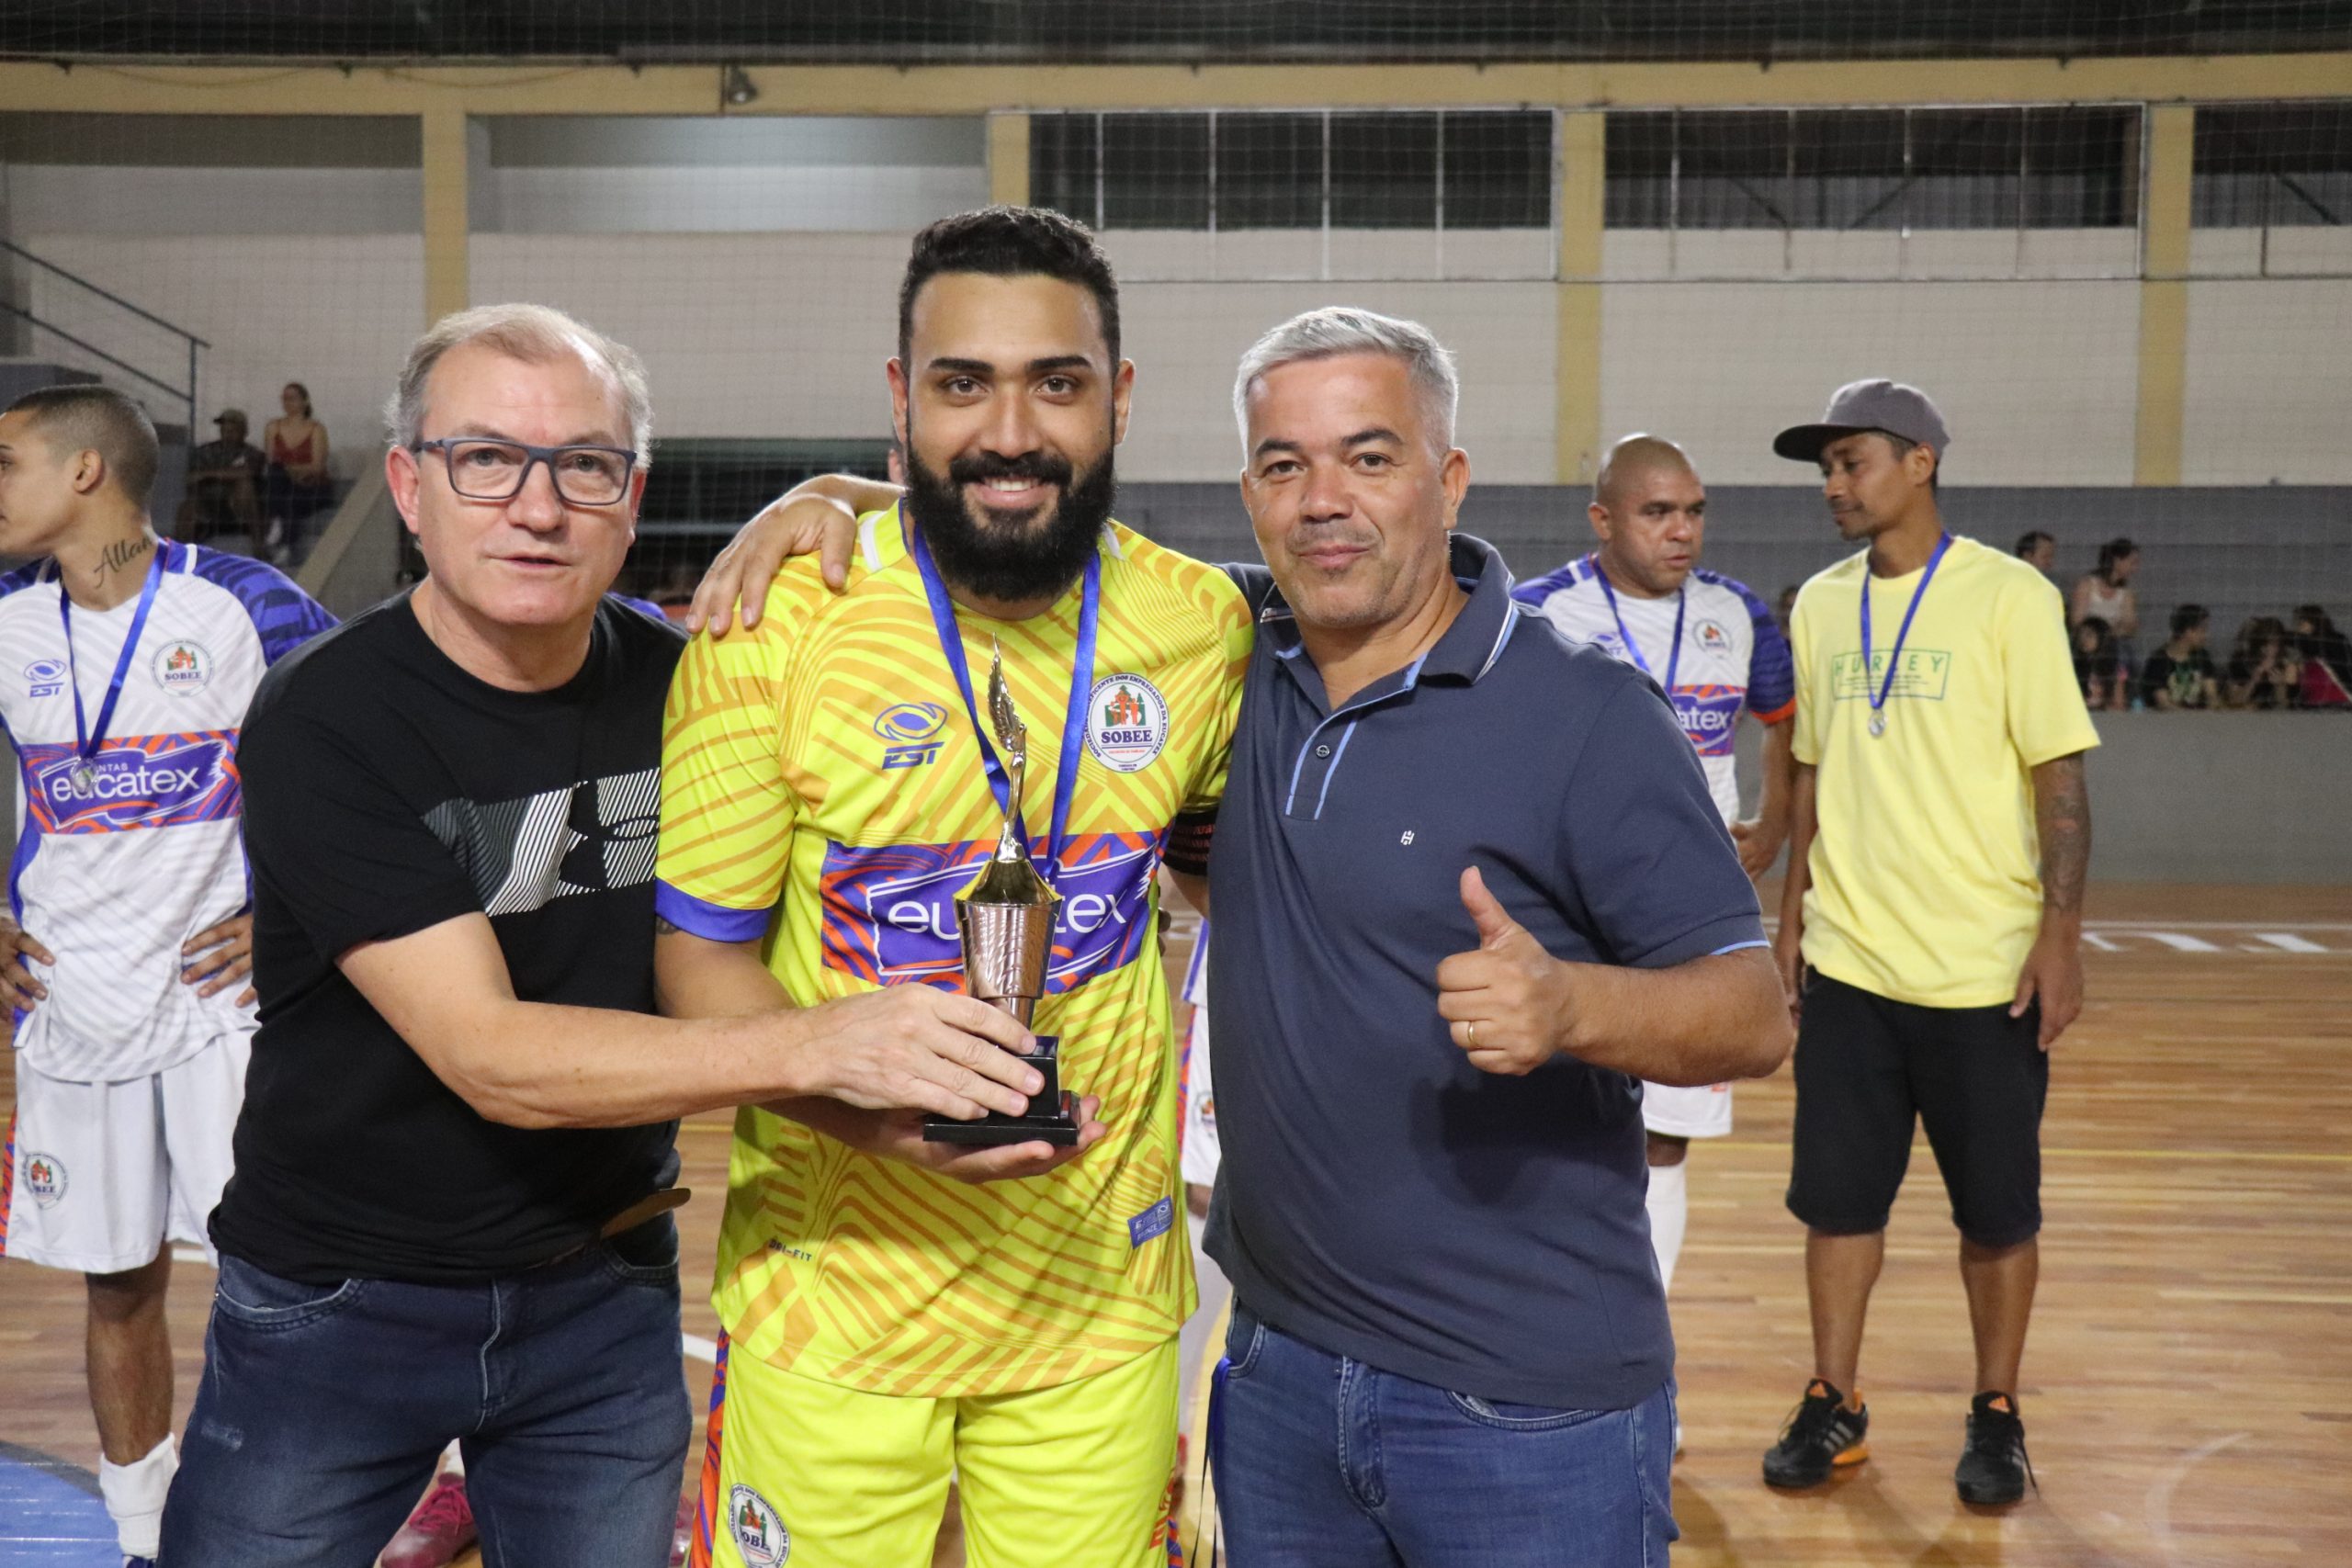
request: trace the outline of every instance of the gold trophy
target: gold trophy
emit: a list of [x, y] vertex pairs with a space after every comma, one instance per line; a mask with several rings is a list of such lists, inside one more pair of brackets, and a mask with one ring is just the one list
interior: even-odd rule
[[[1005, 1012], [1026, 1028], [1045, 986], [1060, 897], [1038, 871], [1025, 845], [1023, 808], [1027, 736], [1003, 677], [1001, 648], [993, 650], [988, 692], [988, 712], [998, 755], [1010, 781], [1005, 816], [997, 846], [977, 878], [956, 898], [967, 992]], [[1077, 1142], [1075, 1096], [1058, 1086], [1057, 1037], [1040, 1035], [1029, 1062], [1046, 1080], [1023, 1116], [990, 1111], [976, 1122], [931, 1115], [925, 1121], [925, 1140], [987, 1146], [1041, 1141], [1063, 1145]]]

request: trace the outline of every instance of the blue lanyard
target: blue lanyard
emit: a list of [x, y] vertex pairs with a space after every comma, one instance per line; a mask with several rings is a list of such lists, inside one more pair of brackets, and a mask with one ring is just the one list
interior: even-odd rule
[[163, 575], [164, 545], [157, 540], [129, 631], [125, 637], [93, 731], [87, 724], [74, 657], [71, 622], [71, 600], [60, 569], [59, 578], [61, 618], [67, 650], [69, 681], [73, 690], [77, 736], [76, 753], [85, 772], [104, 743]]
[[[1623, 618], [1613, 589], [1596, 554], [1591, 558], [1596, 578], [1615, 620], [1621, 639], [1634, 663], [1646, 675], [1657, 678]], [[1671, 702], [1674, 693], [1684, 631], [1684, 618], [1687, 608], [1687, 588], [1677, 591], [1678, 606], [1664, 690]]]
[[[1058, 874], [1083, 745], [1091, 693], [1101, 595], [1100, 551], [1089, 555], [1084, 571], [1073, 674], [1061, 741], [1045, 872], [1050, 882]], [[959, 689], [980, 750], [986, 776], [1001, 809], [1011, 811], [1011, 780], [979, 720], [972, 682], [951, 598], [917, 526], [907, 525], [907, 538], [924, 588], [944, 655]], [[1023, 837], [1029, 837], [1025, 822], [1020, 825]]]
[[1948, 532], [1941, 534], [1910, 600], [1890, 655], [1888, 671], [1874, 691], [1871, 691], [1871, 577], [1866, 560], [1863, 572], [1860, 610], [1862, 666], [1866, 694], [1873, 717], [1873, 734], [1884, 727], [1881, 714], [1900, 665], [1901, 653], [1914, 618], [1939, 563], [1953, 540]]

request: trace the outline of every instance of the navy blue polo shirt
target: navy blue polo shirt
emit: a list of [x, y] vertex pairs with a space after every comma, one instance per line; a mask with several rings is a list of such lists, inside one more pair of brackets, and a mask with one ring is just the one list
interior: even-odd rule
[[1646, 1175], [1638, 1080], [1563, 1056], [1523, 1077], [1488, 1076], [1472, 1066], [1436, 1011], [1438, 964], [1479, 942], [1457, 883], [1473, 863], [1513, 918], [1561, 960], [1658, 967], [1764, 941], [1758, 903], [1673, 711], [1647, 676], [1512, 605], [1509, 569], [1485, 542], [1456, 536], [1452, 562], [1470, 601], [1425, 656], [1332, 709], [1290, 613], [1263, 568], [1236, 568], [1259, 630], [1210, 863], [1216, 942], [1208, 995], [1223, 1162], [1207, 1245], [1253, 1313], [1322, 1349], [1468, 1395], [1567, 1408], [1626, 1409], [1656, 1392], [1673, 1367], [1670, 1331], [1644, 1212]]

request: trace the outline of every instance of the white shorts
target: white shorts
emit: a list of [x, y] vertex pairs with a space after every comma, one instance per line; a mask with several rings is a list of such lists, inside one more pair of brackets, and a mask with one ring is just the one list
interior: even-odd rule
[[1185, 1089], [1180, 1135], [1180, 1168], [1182, 1180], [1189, 1185], [1214, 1186], [1222, 1161], [1209, 1053], [1207, 1009], [1204, 1005], [1194, 1008], [1184, 1046]]
[[241, 1032], [214, 1041], [161, 1073], [122, 1081], [94, 1083], [51, 1078], [17, 1057], [15, 1063], [16, 1108], [0, 1182], [0, 1255], [85, 1273], [119, 1273], [151, 1263], [167, 1240], [186, 1240], [210, 1248], [205, 1225], [232, 1170], [232, 1136], [242, 1102], [251, 1035]]
[[1643, 1120], [1647, 1132], [1679, 1138], [1700, 1139], [1725, 1136], [1732, 1131], [1732, 1091], [1730, 1083], [1693, 1087], [1668, 1087], [1644, 1080]]

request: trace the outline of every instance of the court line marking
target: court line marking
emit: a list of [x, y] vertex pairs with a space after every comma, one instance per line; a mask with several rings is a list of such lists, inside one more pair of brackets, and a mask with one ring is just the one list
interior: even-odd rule
[[2271, 1292], [2185, 1288], [2164, 1288], [2155, 1292], [2161, 1299], [2243, 1303], [2318, 1305], [2329, 1306], [2352, 1305], [2352, 1292]]
[[715, 1364], [718, 1349], [716, 1342], [708, 1338], [684, 1332], [682, 1336], [682, 1348], [684, 1355], [707, 1364]]
[[[2293, 1152], [2245, 1152], [2209, 1149], [2132, 1148], [2114, 1149], [2044, 1147], [2041, 1152], [2046, 1157], [2109, 1158], [2153, 1160], [2193, 1160], [2352, 1165], [2352, 1154]], [[1792, 1147], [1788, 1141], [1719, 1139], [1705, 1141], [1708, 1147], [1786, 1152]]]
[[2179, 1484], [2197, 1465], [2251, 1436], [2249, 1432], [2239, 1432], [2206, 1442], [2174, 1464], [2150, 1488], [2143, 1500], [2143, 1519], [2156, 1546], [2167, 1564], [2180, 1562], [2170, 1518], [2173, 1496]]
[[2246, 920], [2119, 919], [2086, 920], [2085, 929], [2104, 929], [2132, 931], [2154, 929], [2182, 931], [2209, 930], [2261, 931], [2352, 931], [2352, 922], [2309, 921]]
[[2253, 933], [2256, 941], [2269, 943], [2287, 952], [2303, 953], [2322, 953], [2331, 951], [2290, 931], [2266, 931]]

